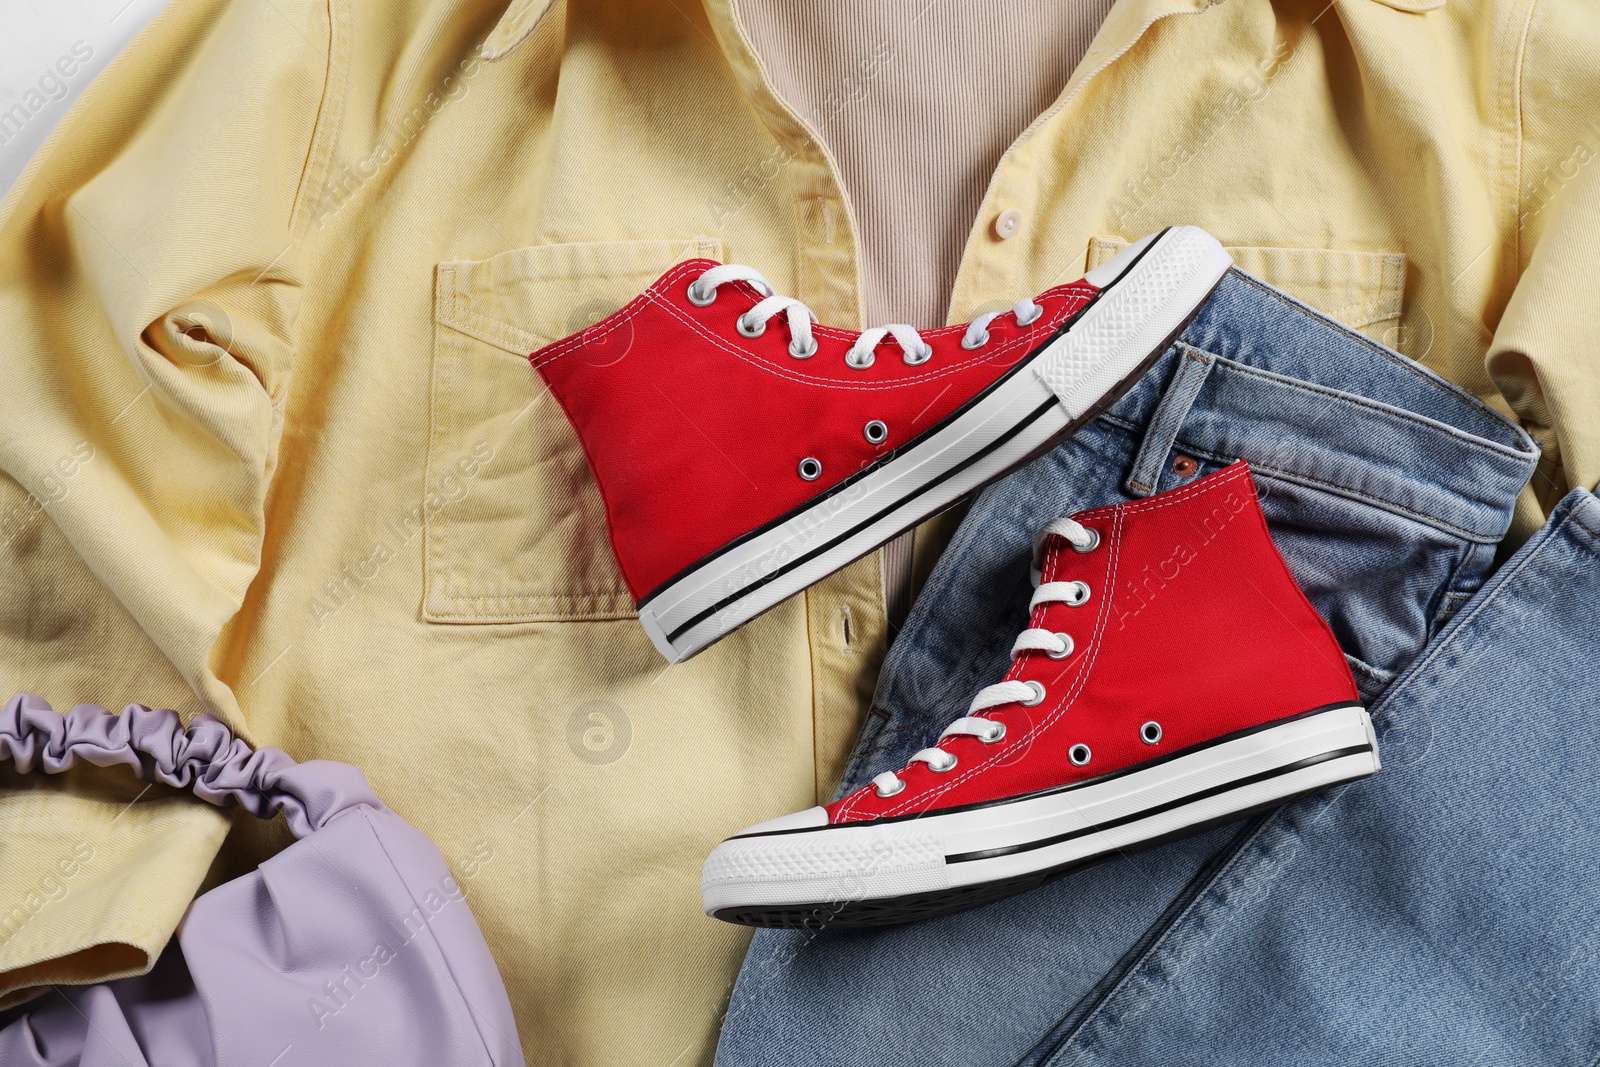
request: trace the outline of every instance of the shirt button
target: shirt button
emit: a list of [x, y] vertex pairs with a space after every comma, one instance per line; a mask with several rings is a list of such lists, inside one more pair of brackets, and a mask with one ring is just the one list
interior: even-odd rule
[[1001, 239], [1008, 239], [1016, 235], [1022, 227], [1022, 215], [1017, 209], [1006, 209], [998, 214], [994, 222], [995, 235]]

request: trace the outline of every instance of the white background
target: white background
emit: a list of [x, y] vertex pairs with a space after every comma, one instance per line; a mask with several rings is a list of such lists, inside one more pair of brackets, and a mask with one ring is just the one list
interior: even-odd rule
[[[16, 116], [0, 127], [0, 195], [9, 190], [33, 154], [95, 76], [163, 7], [167, 0], [2, 0], [4, 30], [0, 32], [0, 119], [17, 104], [30, 113], [18, 130]], [[55, 63], [64, 56], [79, 68], [71, 77], [61, 77]], [[93, 57], [82, 63], [73, 56], [72, 47], [80, 41], [79, 52], [89, 49]], [[38, 111], [30, 111], [30, 90], [39, 94], [31, 99]]]

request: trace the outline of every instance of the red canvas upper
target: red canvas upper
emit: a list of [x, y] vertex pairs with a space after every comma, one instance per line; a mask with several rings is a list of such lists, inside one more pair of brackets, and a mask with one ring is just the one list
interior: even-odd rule
[[[748, 283], [724, 283], [711, 305], [697, 308], [687, 297], [688, 285], [716, 263], [701, 259], [676, 265], [620, 311], [530, 356], [576, 429], [603, 496], [615, 555], [633, 596], [640, 601], [681, 570], [814, 498], [934, 426], [979, 393], [1044, 341], [1097, 291], [1085, 281], [1057, 287], [1036, 298], [1044, 314], [1024, 328], [1008, 313], [989, 323], [990, 342], [971, 352], [960, 346], [964, 325], [921, 332], [934, 354], [920, 366], [907, 365], [892, 338], [878, 347], [874, 365], [856, 370], [843, 357], [860, 332], [817, 325], [812, 328], [820, 349], [809, 360], [789, 356], [789, 329], [781, 317], [770, 321], [763, 336], [748, 339], [736, 330], [736, 320], [761, 298]], [[823, 474], [813, 482], [801, 479], [796, 470], [807, 456], [821, 461]], [[863, 428], [873, 419], [886, 424], [889, 437], [878, 445], [867, 441]]]
[[[828, 807], [831, 822], [850, 822], [1002, 799], [1106, 774], [1228, 734], [1323, 706], [1358, 699], [1353, 677], [1329, 628], [1298, 588], [1267, 532], [1248, 465], [1243, 460], [1199, 481], [1141, 501], [1094, 509], [1073, 517], [1100, 534], [1099, 546], [1081, 554], [1060, 537], [1049, 538], [1042, 562], [1043, 581], [1086, 581], [1092, 593], [1084, 605], [1041, 604], [1028, 625], [1072, 636], [1076, 651], [1063, 661], [1033, 650], [1018, 655], [1005, 679], [1044, 683], [1047, 697], [1034, 708], [1011, 703], [979, 713], [1007, 724], [1005, 737], [992, 745], [972, 736], [951, 736], [938, 746], [959, 757], [954, 769], [940, 773], [919, 761], [896, 773], [907, 782], [904, 791], [884, 799], [869, 785]], [[1163, 736], [1154, 747], [1140, 740], [1139, 729], [1147, 720], [1160, 723]], [[1073, 767], [1067, 753], [1079, 742], [1089, 746], [1093, 757], [1086, 767]]]

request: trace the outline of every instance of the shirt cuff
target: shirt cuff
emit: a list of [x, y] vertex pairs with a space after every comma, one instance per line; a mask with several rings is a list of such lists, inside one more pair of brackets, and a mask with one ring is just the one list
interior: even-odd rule
[[148, 972], [168, 941], [204, 879], [231, 823], [225, 812], [169, 787], [109, 779], [128, 777], [88, 766], [48, 779], [12, 775], [0, 791], [0, 1009], [35, 997], [54, 984], [87, 984]]

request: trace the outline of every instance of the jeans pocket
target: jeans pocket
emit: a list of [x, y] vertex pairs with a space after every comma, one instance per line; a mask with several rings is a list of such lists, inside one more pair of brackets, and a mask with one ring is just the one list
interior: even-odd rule
[[1308, 598], [1327, 620], [1345, 653], [1364, 697], [1374, 698], [1416, 655], [1450, 615], [1460, 596], [1482, 584], [1493, 558], [1493, 546], [1454, 535], [1397, 509], [1256, 471], [1262, 505], [1273, 539]]

